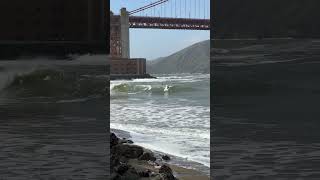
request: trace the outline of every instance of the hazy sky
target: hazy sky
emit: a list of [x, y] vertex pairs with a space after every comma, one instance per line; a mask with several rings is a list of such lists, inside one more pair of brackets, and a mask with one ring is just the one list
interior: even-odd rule
[[[167, 56], [173, 53], [200, 41], [207, 40], [210, 38], [210, 31], [199, 31], [177, 30], [166, 30], [144, 29], [130, 29], [130, 56], [134, 58], [139, 57], [150, 59]], [[210, 0], [187, 0], [184, 2], [188, 2], [191, 4], [180, 4], [183, 7], [187, 7], [185, 13], [182, 8], [181, 16], [197, 16], [203, 18], [207, 18], [209, 15]], [[111, 0], [111, 9], [115, 14], [119, 14], [121, 7], [126, 7], [128, 11], [133, 10], [148, 4], [157, 0]], [[200, 6], [202, 15], [201, 13], [193, 15], [187, 13], [194, 9], [193, 1], [201, 1], [202, 5]], [[167, 5], [166, 10], [162, 9], [162, 13], [171, 16], [176, 16], [176, 14], [171, 12], [171, 7]], [[145, 13], [151, 13], [149, 15], [161, 13], [149, 10], [151, 11]], [[178, 4], [176, 5], [179, 6], [179, 1], [176, 0]], [[159, 10], [161, 10], [161, 6], [159, 6]], [[178, 11], [178, 17], [180, 12]], [[137, 15], [142, 15], [138, 13]]]

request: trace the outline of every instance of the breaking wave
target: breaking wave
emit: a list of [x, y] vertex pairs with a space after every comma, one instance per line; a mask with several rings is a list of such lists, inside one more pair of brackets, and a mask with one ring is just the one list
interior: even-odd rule
[[15, 74], [2, 90], [12, 93], [19, 96], [34, 96], [57, 97], [66, 97], [79, 98], [95, 96], [106, 95], [107, 92], [106, 87], [107, 81], [105, 77], [100, 76], [86, 75], [77, 74], [76, 72], [68, 72], [63, 70], [55, 69], [38, 69], [33, 71], [21, 74]]
[[193, 87], [186, 84], [177, 84], [173, 85], [163, 84], [139, 84], [123, 82], [124, 83], [118, 83], [110, 84], [110, 94], [125, 93], [131, 93], [135, 94], [140, 93], [151, 93], [155, 94], [172, 93], [176, 93], [188, 91], [192, 91], [193, 89]]

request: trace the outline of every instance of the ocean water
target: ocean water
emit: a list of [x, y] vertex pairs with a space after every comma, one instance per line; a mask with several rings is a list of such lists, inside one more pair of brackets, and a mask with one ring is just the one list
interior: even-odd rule
[[117, 129], [129, 132], [134, 142], [137, 144], [150, 149], [175, 156], [181, 159], [180, 165], [187, 165], [183, 161], [194, 162], [194, 164], [187, 163], [190, 168], [196, 167], [205, 173], [209, 173], [210, 159], [210, 74], [182, 74], [166, 75], [156, 74], [157, 79], [144, 79], [126, 80], [110, 81], [110, 125], [112, 129]]
[[212, 120], [212, 145], [211, 149], [212, 155], [211, 171], [215, 179], [310, 179], [315, 180], [320, 178], [320, 125], [319, 121], [320, 113], [319, 109], [320, 91], [319, 79], [320, 75], [320, 64], [318, 58], [310, 56], [302, 61], [293, 61], [289, 63], [268, 63], [246, 66], [216, 66], [215, 70], [213, 100], [214, 116]]
[[108, 125], [106, 119], [109, 107], [109, 100], [105, 90], [107, 86], [106, 67], [106, 56], [77, 56], [73, 61], [43, 58], [0, 61], [0, 157], [1, 161], [0, 168], [1, 177], [9, 179], [107, 179], [109, 163], [105, 159], [108, 155], [106, 129]]

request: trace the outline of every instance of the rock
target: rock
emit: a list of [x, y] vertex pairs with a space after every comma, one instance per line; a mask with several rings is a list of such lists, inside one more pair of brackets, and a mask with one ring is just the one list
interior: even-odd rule
[[167, 155], [163, 155], [162, 158], [163, 160], [168, 161], [172, 159]]
[[111, 152], [110, 161], [111, 173], [110, 180], [134, 180], [149, 179], [156, 180], [154, 179], [165, 180], [175, 180], [170, 167], [165, 165], [158, 168], [159, 174], [157, 170], [153, 171], [144, 167], [136, 166], [133, 164], [131, 165], [129, 159], [138, 159], [138, 161], [146, 161], [149, 163], [156, 164], [156, 160], [157, 160], [152, 151], [148, 150], [136, 145], [132, 145], [133, 142], [124, 138], [120, 140], [114, 133], [110, 133], [110, 142]]
[[148, 170], [138, 172], [139, 176], [142, 177], [150, 177], [150, 175], [151, 171], [147, 169]]
[[137, 159], [141, 160], [150, 161], [154, 161], [157, 159], [153, 156], [155, 155], [151, 152], [145, 152]]
[[128, 170], [126, 172], [121, 178], [121, 179], [126, 180], [140, 180], [140, 177], [138, 173], [135, 168], [134, 168], [130, 166]]
[[118, 166], [120, 164], [120, 160], [119, 157], [112, 154], [111, 155], [110, 160], [111, 166], [111, 168]]
[[159, 168], [159, 172], [161, 176], [163, 179], [164, 180], [176, 180], [176, 179], [173, 175], [172, 169], [168, 166], [166, 165], [162, 165], [160, 169]]
[[144, 151], [142, 147], [134, 145], [126, 144], [119, 144], [115, 146], [113, 146], [111, 151], [117, 155], [120, 156], [124, 156], [124, 157], [133, 159], [138, 158], [142, 155]]
[[129, 167], [127, 164], [122, 164], [120, 165], [116, 167], [115, 166], [115, 170], [118, 174], [122, 175], [126, 172], [128, 171]]
[[163, 173], [168, 174], [166, 173], [172, 174], [172, 170], [169, 166], [165, 165], [162, 165], [160, 169], [159, 168], [159, 173]]
[[127, 142], [125, 143], [131, 144], [135, 143], [131, 140], [127, 140]]
[[112, 147], [118, 144], [119, 140], [119, 138], [113, 133], [111, 133], [110, 136], [110, 146]]
[[127, 163], [128, 162], [128, 158], [124, 157], [125, 156], [120, 156], [119, 159], [120, 163]]
[[119, 143], [123, 144], [128, 143], [126, 144], [131, 144], [135, 143], [131, 140], [128, 140], [124, 138], [121, 140], [119, 140]]

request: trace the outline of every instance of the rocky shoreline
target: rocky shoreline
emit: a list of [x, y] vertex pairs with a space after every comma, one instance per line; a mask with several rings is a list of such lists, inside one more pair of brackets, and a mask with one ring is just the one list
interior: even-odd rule
[[197, 179], [201, 180], [204, 179], [208, 179], [210, 178], [194, 170], [186, 169], [181, 167], [175, 166], [169, 164], [171, 158], [167, 155], [162, 155], [158, 156], [151, 151], [140, 146], [134, 145], [134, 142], [128, 139], [124, 138], [119, 138], [116, 134], [112, 133], [110, 135], [110, 147], [111, 153], [110, 158], [111, 170], [111, 180], [127, 180], [125, 179], [136, 180], [150, 179], [153, 180], [174, 180], [181, 179], [179, 180]]
[[[133, 141], [125, 139], [126, 138], [121, 139], [117, 137], [114, 133], [111, 133], [110, 136], [111, 162], [111, 180], [126, 179], [140, 179], [147, 178], [157, 180], [174, 180], [178, 179], [174, 177], [172, 169], [164, 163], [161, 166], [157, 159], [151, 151], [147, 150], [140, 146], [134, 145]], [[167, 161], [170, 160], [170, 156], [164, 155], [162, 158]]]

